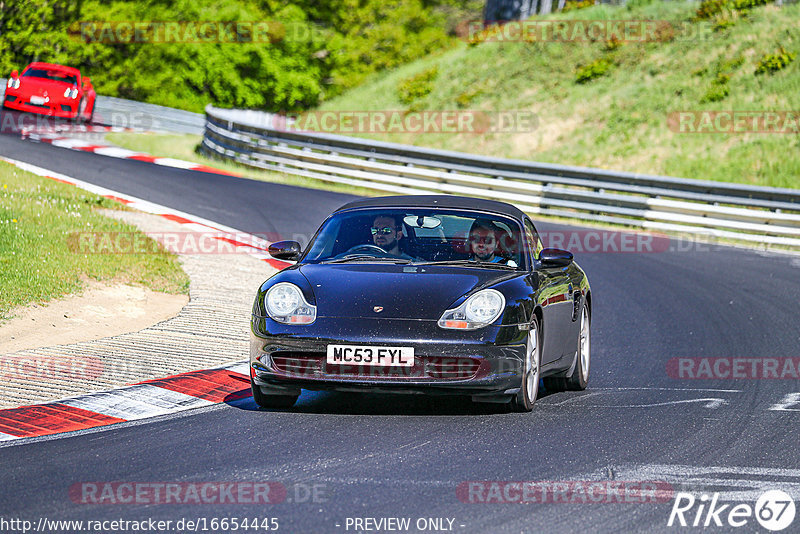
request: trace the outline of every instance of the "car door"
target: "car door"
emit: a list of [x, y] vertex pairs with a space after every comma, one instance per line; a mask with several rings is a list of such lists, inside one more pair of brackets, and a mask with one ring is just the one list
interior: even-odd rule
[[534, 270], [533, 275], [538, 278], [538, 301], [542, 308], [544, 337], [542, 351], [542, 366], [556, 362], [568, 353], [569, 339], [571, 332], [573, 309], [572, 297], [574, 288], [567, 273], [567, 268], [544, 268], [538, 261], [538, 256], [543, 246], [540, 238], [532, 222], [526, 218], [524, 222], [527, 245], [534, 260], [532, 266]]

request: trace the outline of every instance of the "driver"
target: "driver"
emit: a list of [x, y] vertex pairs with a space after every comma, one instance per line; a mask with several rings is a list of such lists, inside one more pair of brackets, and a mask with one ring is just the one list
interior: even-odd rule
[[414, 261], [413, 257], [401, 251], [399, 247], [400, 241], [404, 236], [402, 227], [394, 216], [382, 215], [375, 218], [370, 230], [374, 244], [384, 250], [390, 255]]

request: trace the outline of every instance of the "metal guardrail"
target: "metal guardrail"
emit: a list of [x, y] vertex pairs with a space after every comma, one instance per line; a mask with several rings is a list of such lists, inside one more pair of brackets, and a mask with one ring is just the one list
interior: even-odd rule
[[[93, 124], [108, 126], [138, 128], [146, 130], [196, 134], [202, 134], [204, 130], [204, 118], [203, 114], [180, 110], [163, 106], [108, 96], [97, 95]], [[0, 101], [4, 97], [7, 79], [0, 77]]]
[[528, 213], [633, 226], [648, 229], [800, 248], [800, 190], [794, 190], [660, 176], [480, 156], [349, 137], [276, 128], [269, 115], [237, 110], [223, 110], [208, 105], [202, 150], [208, 154], [232, 160], [248, 166], [400, 194], [448, 193], [497, 199], [517, 205]]

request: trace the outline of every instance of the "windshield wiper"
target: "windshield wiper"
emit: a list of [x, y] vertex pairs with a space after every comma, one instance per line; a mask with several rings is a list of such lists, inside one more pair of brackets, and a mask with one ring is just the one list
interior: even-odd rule
[[508, 270], [517, 270], [517, 267], [499, 263], [484, 262], [482, 261], [468, 259], [466, 260], [455, 260], [433, 261], [416, 263], [413, 265], [465, 265], [482, 267], [487, 268], [496, 268]]
[[380, 257], [365, 255], [357, 255], [355, 256], [350, 256], [342, 258], [329, 260], [325, 260], [321, 263], [342, 263], [354, 261], [365, 261], [388, 262], [400, 264], [408, 264], [412, 261], [404, 258]]

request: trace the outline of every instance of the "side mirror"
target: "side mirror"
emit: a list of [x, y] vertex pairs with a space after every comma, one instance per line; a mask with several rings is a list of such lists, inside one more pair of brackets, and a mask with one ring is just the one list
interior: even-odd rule
[[568, 251], [554, 248], [546, 248], [540, 251], [539, 259], [543, 267], [565, 267], [570, 265], [573, 260], [573, 254]]
[[301, 251], [301, 247], [299, 243], [295, 241], [279, 241], [268, 246], [268, 251], [270, 255], [277, 259], [291, 261], [295, 261], [300, 257]]
[[10, 75], [11, 78], [17, 78], [19, 77], [19, 73], [17, 70], [13, 70]]
[[84, 77], [83, 80], [83, 85], [86, 86], [91, 86], [91, 79], [88, 77]]

